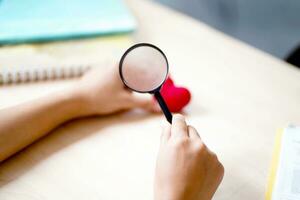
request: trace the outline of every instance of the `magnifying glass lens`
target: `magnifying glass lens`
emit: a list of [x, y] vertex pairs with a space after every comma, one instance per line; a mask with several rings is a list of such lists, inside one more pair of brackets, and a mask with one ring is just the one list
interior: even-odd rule
[[148, 46], [142, 45], [144, 46], [139, 46], [128, 50], [123, 58], [121, 68], [120, 68], [123, 81], [128, 87], [136, 91], [141, 92], [150, 92], [158, 88], [162, 85], [166, 78], [168, 73], [168, 65], [167, 61], [165, 57], [158, 49]]

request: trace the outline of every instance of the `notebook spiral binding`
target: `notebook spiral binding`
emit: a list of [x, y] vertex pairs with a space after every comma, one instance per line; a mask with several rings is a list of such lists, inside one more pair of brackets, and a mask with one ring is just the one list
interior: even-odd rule
[[18, 83], [32, 82], [39, 81], [48, 80], [59, 79], [76, 77], [80, 76], [85, 72], [91, 68], [91, 66], [89, 65], [68, 65], [70, 66], [50, 67], [32, 67], [24, 69], [24, 68], [19, 67], [16, 69], [15, 67], [5, 68], [0, 69], [0, 85]]

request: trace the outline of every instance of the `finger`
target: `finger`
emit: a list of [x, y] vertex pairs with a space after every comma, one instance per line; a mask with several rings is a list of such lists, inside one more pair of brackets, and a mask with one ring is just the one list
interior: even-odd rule
[[161, 143], [164, 143], [168, 141], [171, 136], [171, 125], [168, 123], [164, 122], [163, 128], [161, 136]]
[[158, 109], [156, 108], [155, 103], [151, 95], [147, 95], [143, 94], [143, 95], [133, 93], [129, 93], [129, 100], [128, 102], [130, 107], [133, 108], [140, 108], [153, 112], [157, 112]]
[[116, 64], [112, 67], [111, 72], [112, 73], [116, 83], [121, 87], [128, 89], [125, 85], [120, 76], [119, 70], [119, 66]]
[[162, 111], [162, 110], [159, 105], [155, 100], [154, 103], [149, 107], [149, 111], [156, 113], [161, 113]]
[[201, 138], [197, 131], [194, 127], [190, 126], [188, 126], [189, 137], [192, 139], [201, 139]]
[[[107, 61], [106, 63], [105, 61], [105, 66], [109, 66], [106, 71], [107, 75], [107, 76], [111, 76], [109, 78], [114, 80], [113, 82], [119, 86], [117, 87], [124, 87], [124, 84], [120, 77], [119, 70], [119, 65], [118, 65], [119, 63], [115, 61]], [[102, 70], [103, 72], [103, 69]]]
[[172, 131], [172, 137], [188, 137], [188, 130], [187, 125], [185, 121], [185, 118], [183, 116], [179, 114], [175, 114], [173, 117], [172, 122], [171, 133]]

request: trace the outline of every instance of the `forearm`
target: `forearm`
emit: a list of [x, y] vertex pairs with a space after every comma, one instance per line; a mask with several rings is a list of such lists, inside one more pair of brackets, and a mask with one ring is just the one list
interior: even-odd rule
[[81, 116], [82, 112], [82, 103], [80, 99], [69, 90], [65, 90], [57, 93], [12, 107], [1, 110], [0, 111], [0, 162], [17, 152], [48, 133], [60, 124], [71, 119]]
[[117, 66], [104, 71], [102, 67], [98, 67], [88, 72], [70, 88], [58, 93], [48, 95], [47, 97], [42, 98], [13, 107], [0, 110], [0, 162], [48, 133], [57, 126], [71, 119], [89, 115], [103, 115], [112, 113], [137, 107], [151, 109], [153, 102], [151, 97], [145, 99], [134, 95], [129, 91], [125, 89], [123, 84], [120, 80]]

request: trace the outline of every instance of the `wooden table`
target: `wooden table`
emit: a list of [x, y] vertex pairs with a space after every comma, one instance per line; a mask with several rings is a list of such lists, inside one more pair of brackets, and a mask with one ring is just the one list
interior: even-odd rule
[[[275, 134], [277, 129], [300, 119], [300, 72], [295, 68], [260, 51], [222, 34], [199, 22], [159, 5], [143, 0], [127, 0], [129, 5], [138, 20], [139, 28], [135, 35], [136, 41], [151, 42], [161, 47], [166, 53], [170, 62], [172, 76], [177, 83], [189, 87], [193, 93], [192, 103], [185, 111], [189, 123], [195, 126], [208, 146], [218, 154], [225, 167], [225, 177], [215, 196], [218, 200], [254, 200], [264, 199], [264, 195]], [[154, 116], [137, 110], [129, 113], [107, 117], [90, 118], [72, 121], [61, 126], [44, 138], [0, 165], [0, 200], [52, 199], [87, 199], [91, 200], [108, 199], [152, 199], [153, 175], [163, 116]], [[0, 88], [0, 106], [3, 107], [15, 104], [64, 87], [71, 81], [57, 81], [4, 87]]]

